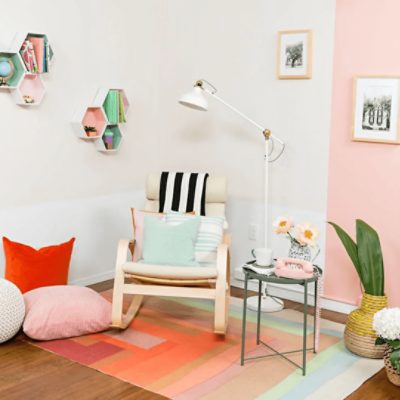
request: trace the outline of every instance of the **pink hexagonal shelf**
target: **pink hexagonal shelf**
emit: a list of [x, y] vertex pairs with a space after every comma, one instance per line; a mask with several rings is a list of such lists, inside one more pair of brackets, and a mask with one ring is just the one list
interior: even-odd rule
[[102, 136], [107, 125], [107, 119], [105, 114], [102, 108], [100, 107], [89, 106], [75, 116], [73, 126], [74, 124], [75, 131], [78, 137], [82, 139], [88, 140], [100, 138]]
[[39, 105], [42, 101], [46, 91], [42, 80], [40, 76], [35, 74], [30, 74], [26, 73], [17, 88], [11, 94], [17, 104], [23, 106], [35, 106]]

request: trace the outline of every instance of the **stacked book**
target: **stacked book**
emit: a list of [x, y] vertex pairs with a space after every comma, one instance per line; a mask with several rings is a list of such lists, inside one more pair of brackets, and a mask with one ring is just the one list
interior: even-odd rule
[[122, 123], [126, 122], [124, 106], [122, 93], [118, 90], [109, 90], [104, 103], [104, 109], [108, 120], [110, 124], [115, 124]]
[[44, 73], [49, 71], [50, 57], [50, 52], [51, 52], [49, 44], [45, 36], [38, 36], [28, 35], [21, 48], [20, 53], [28, 72], [35, 73]]

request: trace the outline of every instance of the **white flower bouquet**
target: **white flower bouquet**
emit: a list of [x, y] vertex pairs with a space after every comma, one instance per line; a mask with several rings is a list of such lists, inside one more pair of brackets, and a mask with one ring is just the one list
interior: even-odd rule
[[378, 337], [375, 343], [378, 345], [386, 343], [391, 350], [389, 359], [394, 369], [400, 374], [400, 308], [385, 308], [374, 314], [373, 327]]

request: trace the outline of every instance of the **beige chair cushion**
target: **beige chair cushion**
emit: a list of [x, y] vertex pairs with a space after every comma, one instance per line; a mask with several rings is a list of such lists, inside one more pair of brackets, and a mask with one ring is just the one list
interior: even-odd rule
[[130, 274], [156, 278], [175, 279], [202, 279], [217, 278], [217, 270], [215, 266], [208, 264], [208, 266], [194, 267], [190, 267], [158, 265], [128, 262], [122, 266], [123, 271]]

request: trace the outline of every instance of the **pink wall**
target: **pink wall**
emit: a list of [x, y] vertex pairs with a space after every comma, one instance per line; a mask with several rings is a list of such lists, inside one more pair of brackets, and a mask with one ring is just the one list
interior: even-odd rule
[[[329, 172], [328, 207], [328, 219], [336, 222], [354, 234], [354, 220], [359, 217], [372, 225], [380, 234], [384, 257], [386, 279], [385, 286], [391, 305], [400, 306], [400, 269], [400, 145], [357, 143], [351, 141], [352, 109], [353, 105], [352, 90], [353, 77], [359, 75], [400, 75], [400, 0], [337, 0], [332, 107]], [[332, 228], [328, 227], [327, 243], [326, 284], [325, 291], [326, 297], [355, 304], [360, 294], [359, 283], [353, 267]]]

